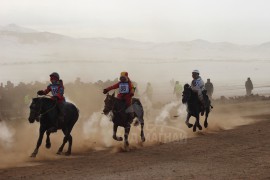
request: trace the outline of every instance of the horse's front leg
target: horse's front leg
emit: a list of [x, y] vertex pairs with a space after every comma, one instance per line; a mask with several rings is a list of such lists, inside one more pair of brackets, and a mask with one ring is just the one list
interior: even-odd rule
[[35, 150], [33, 152], [30, 157], [36, 157], [37, 153], [38, 155], [38, 150], [41, 144], [42, 144], [42, 140], [45, 132], [45, 129], [40, 126], [39, 132], [39, 136]]
[[208, 121], [209, 110], [206, 110], [205, 119], [204, 123], [204, 127], [207, 128], [208, 127], [208, 123], [207, 119]]
[[125, 140], [124, 138], [124, 144], [125, 150], [129, 151], [129, 145], [128, 138], [130, 130], [130, 125], [125, 127], [125, 132], [124, 136]]
[[143, 127], [144, 129], [144, 123], [141, 123], [141, 138], [142, 142], [145, 142], [145, 137]]
[[193, 127], [193, 124], [191, 124], [190, 125], [189, 120], [191, 116], [190, 112], [189, 114], [188, 112], [185, 123], [188, 127], [189, 128]]
[[113, 131], [113, 139], [115, 139], [117, 141], [121, 141], [124, 139], [121, 137], [119, 137], [115, 134], [117, 133], [118, 125], [117, 126], [114, 122]]
[[202, 126], [200, 125], [199, 118], [199, 113], [196, 117], [196, 121], [194, 126], [193, 127], [193, 132], [196, 132], [196, 128], [197, 126], [199, 130], [202, 130]]
[[50, 133], [47, 129], [46, 134], [47, 136], [46, 141], [46, 145], [45, 145], [48, 150], [51, 146], [50, 137]]

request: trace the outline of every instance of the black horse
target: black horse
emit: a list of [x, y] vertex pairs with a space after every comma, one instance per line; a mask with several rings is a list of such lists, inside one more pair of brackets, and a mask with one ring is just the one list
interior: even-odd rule
[[[35, 120], [40, 121], [39, 136], [36, 147], [34, 151], [31, 156], [32, 157], [36, 157], [39, 148], [42, 142], [43, 136], [46, 131], [47, 136], [46, 143], [46, 148], [50, 148], [51, 146], [50, 137], [51, 130], [53, 126], [53, 121], [55, 121], [58, 116], [58, 111], [56, 107], [56, 101], [49, 98], [43, 97], [39, 97], [37, 98], [33, 98], [32, 102], [30, 106], [30, 114], [28, 119], [30, 123], [34, 123]], [[72, 139], [71, 132], [73, 127], [77, 121], [79, 116], [79, 112], [75, 105], [71, 103], [66, 102], [64, 106], [64, 122], [59, 122], [58, 127], [58, 129], [62, 129], [62, 130], [64, 134], [63, 142], [58, 151], [57, 154], [61, 154], [66, 143], [69, 142], [68, 151], [64, 154], [66, 155], [70, 155], [71, 153], [72, 143]]]
[[[144, 113], [142, 105], [139, 99], [133, 98], [132, 101], [132, 108], [126, 108], [125, 102], [115, 97], [115, 92], [111, 95], [107, 94], [105, 101], [104, 99], [105, 104], [103, 112], [106, 116], [112, 110], [113, 114], [112, 120], [114, 124], [113, 129], [113, 139], [117, 140], [118, 141], [122, 141], [123, 139], [123, 138], [116, 135], [118, 126], [124, 127], [125, 131], [124, 138], [124, 147], [128, 150], [129, 143], [128, 140], [128, 136], [130, 131], [131, 123], [132, 123], [134, 118], [137, 117], [139, 121], [136, 121], [135, 124], [141, 123], [141, 139], [143, 143], [145, 140], [145, 138], [143, 129], [144, 125], [144, 118], [143, 120]], [[135, 112], [135, 116], [131, 118], [129, 114], [128, 115], [129, 110]]]
[[[186, 124], [189, 128], [193, 127], [193, 131], [195, 132], [196, 131], [196, 127], [198, 127], [199, 130], [202, 130], [202, 126], [200, 125], [199, 118], [200, 114], [202, 111], [201, 104], [199, 100], [198, 95], [194, 92], [192, 91], [191, 87], [187, 84], [185, 84], [184, 87], [183, 95], [182, 99], [182, 103], [187, 104], [187, 117], [185, 122]], [[214, 107], [211, 106], [211, 102], [205, 92], [203, 92], [205, 101], [205, 116], [204, 127], [207, 128], [208, 126], [208, 121], [207, 123], [208, 116], [210, 112], [210, 109]], [[189, 123], [189, 120], [191, 116], [195, 117], [196, 119], [195, 123], [194, 125]]]

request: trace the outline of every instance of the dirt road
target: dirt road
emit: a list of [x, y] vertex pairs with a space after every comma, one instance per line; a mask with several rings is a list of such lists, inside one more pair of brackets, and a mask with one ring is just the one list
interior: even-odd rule
[[[145, 147], [134, 147], [128, 152], [119, 151], [118, 153], [112, 152], [112, 148], [100, 151], [76, 152], [71, 157], [62, 157], [52, 160], [31, 160], [23, 165], [25, 167], [17, 167], [0, 169], [0, 179], [270, 179], [270, 114], [261, 112], [247, 113], [249, 110], [245, 108], [245, 113], [242, 113], [244, 119], [253, 119], [254, 123], [247, 125], [237, 127], [229, 130], [203, 131], [196, 134], [197, 136], [186, 140], [184, 144], [177, 141], [163, 144], [157, 144]], [[266, 112], [270, 104], [266, 104], [264, 111]]]

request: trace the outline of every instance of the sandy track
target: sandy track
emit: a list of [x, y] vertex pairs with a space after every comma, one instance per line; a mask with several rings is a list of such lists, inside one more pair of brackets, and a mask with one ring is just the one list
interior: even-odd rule
[[133, 149], [129, 152], [124, 152], [112, 153], [111, 149], [100, 151], [93, 151], [85, 153], [77, 153], [70, 157], [64, 157], [57, 160], [45, 161], [32, 161], [32, 166], [3, 169], [0, 170], [0, 179], [139, 179], [177, 179], [181, 178], [188, 179], [247, 179], [257, 179], [270, 178], [270, 135], [269, 131], [270, 127], [270, 114], [254, 115], [251, 118], [258, 120], [255, 124], [241, 126], [237, 128], [229, 130], [209, 133], [198, 133], [197, 137], [188, 139], [186, 143], [181, 143], [173, 142], [165, 144]]

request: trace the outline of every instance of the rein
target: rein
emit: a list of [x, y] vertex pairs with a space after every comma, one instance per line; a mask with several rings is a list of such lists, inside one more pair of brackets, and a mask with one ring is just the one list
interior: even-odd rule
[[[54, 109], [56, 106], [57, 102], [55, 102], [55, 104], [49, 109], [43, 113], [40, 113], [40, 116], [42, 116]], [[41, 109], [40, 110], [41, 112]]]

